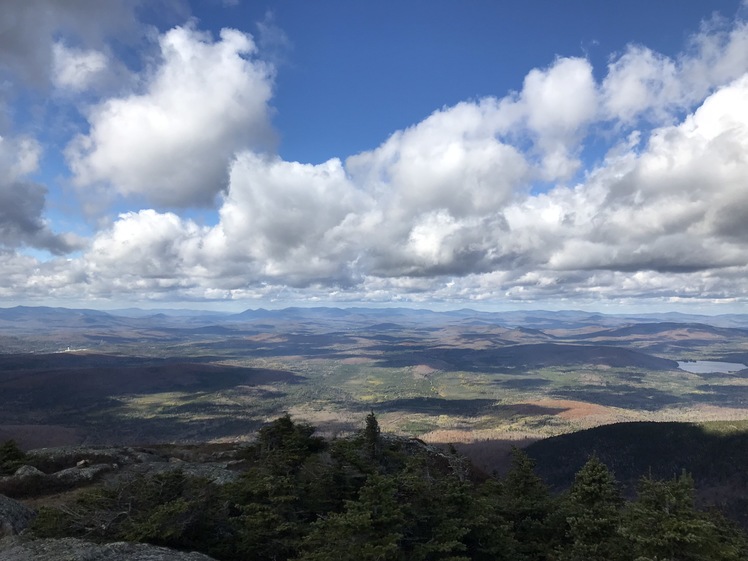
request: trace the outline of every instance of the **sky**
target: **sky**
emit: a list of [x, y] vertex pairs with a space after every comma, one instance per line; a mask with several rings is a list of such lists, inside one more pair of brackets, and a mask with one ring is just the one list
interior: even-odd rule
[[45, 305], [107, 309], [127, 306], [238, 309], [300, 305], [502, 309], [586, 309], [607, 312], [675, 310], [699, 313], [748, 313], [748, 0], [603, 2], [584, 0], [510, 2], [439, 0], [358, 2], [323, 0], [3, 0], [0, 4], [0, 306]]

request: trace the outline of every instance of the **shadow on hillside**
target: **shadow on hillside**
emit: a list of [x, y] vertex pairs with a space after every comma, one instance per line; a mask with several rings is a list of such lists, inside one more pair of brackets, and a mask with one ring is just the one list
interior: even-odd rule
[[557, 390], [550, 393], [554, 397], [587, 402], [605, 406], [609, 406], [650, 411], [655, 411], [684, 401], [682, 397], [652, 388], [642, 388], [624, 384], [610, 384], [603, 386], [584, 386], [579, 389]]
[[748, 403], [748, 386], [723, 384], [704, 384], [697, 386], [697, 389], [705, 393], [693, 393], [688, 395], [695, 401], [710, 403], [719, 403], [721, 406], [745, 408]]
[[528, 390], [541, 388], [553, 384], [550, 380], [539, 378], [515, 378], [517, 379], [503, 380], [497, 380], [493, 381], [493, 384], [499, 385], [505, 388], [512, 389]]
[[[38, 432], [33, 426], [44, 423], [62, 446], [74, 438], [90, 444], [125, 443], [131, 444], [172, 441], [205, 441], [217, 438], [244, 438], [259, 427], [270, 416], [281, 414], [286, 385], [306, 383], [305, 377], [289, 371], [205, 363], [206, 357], [152, 358], [109, 355], [59, 353], [46, 355], [0, 355], [0, 421], [27, 441]], [[233, 398], [222, 398], [229, 389]]]
[[283, 409], [280, 400], [253, 401], [250, 405], [242, 403], [226, 403], [211, 401], [191, 401], [195, 396], [185, 396], [170, 402], [140, 403], [112, 402], [106, 407], [90, 412], [83, 411], [80, 415], [60, 415], [50, 417], [50, 421], [71, 426], [80, 434], [87, 445], [136, 445], [177, 442], [198, 443], [216, 441], [241, 441], [249, 439], [268, 419], [282, 415]]
[[[0, 399], [6, 417], [14, 412], [26, 415], [35, 410], [44, 415], [99, 411], [116, 405], [118, 399], [125, 396], [167, 393], [196, 395], [234, 389], [252, 388], [256, 386], [295, 384], [305, 383], [306, 378], [290, 371], [232, 366], [166, 359], [154, 361], [134, 360], [130, 357], [118, 357], [87, 355], [71, 362], [65, 355], [48, 357], [37, 357], [22, 369], [9, 369], [7, 360], [0, 370]], [[272, 395], [258, 396], [269, 398], [284, 396], [280, 389], [275, 389]]]
[[201, 443], [219, 439], [223, 441], [244, 441], [265, 423], [267, 416], [280, 414], [275, 410], [268, 408], [253, 410], [238, 406], [230, 407], [211, 404], [203, 405], [186, 404], [164, 408], [156, 414], [145, 417], [134, 417], [127, 415], [114, 401], [105, 404], [92, 415], [82, 412], [49, 416], [43, 425], [0, 424], [1, 440], [14, 439], [27, 449], [37, 447], [53, 447], [69, 445], [142, 445], [160, 443]]
[[375, 405], [375, 411], [390, 412], [419, 413], [433, 415], [452, 415], [468, 417], [474, 417], [484, 415], [489, 415], [503, 417], [510, 417], [515, 415], [530, 416], [555, 415], [566, 410], [562, 408], [546, 407], [530, 404], [499, 404], [493, 399], [449, 399], [426, 397], [417, 397], [415, 398], [403, 398], [380, 402]]
[[331, 333], [329, 334], [289, 334], [275, 335], [269, 339], [259, 339], [243, 338], [239, 340], [232, 339], [200, 343], [200, 348], [215, 351], [220, 351], [223, 356], [232, 356], [236, 358], [249, 356], [256, 357], [270, 357], [293, 356], [343, 358], [349, 355], [340, 352], [340, 345], [353, 346], [359, 342], [351, 336], [340, 333]]
[[486, 349], [443, 348], [438, 347], [424, 348], [418, 346], [408, 347], [406, 352], [401, 345], [385, 345], [372, 348], [386, 353], [386, 358], [377, 362], [378, 367], [398, 367], [413, 366], [437, 359], [450, 366], [444, 369], [474, 372], [484, 372], [502, 374], [524, 374], [528, 370], [549, 367], [569, 367], [593, 364], [619, 368], [633, 367], [659, 371], [677, 368], [676, 362], [628, 349], [611, 347], [555, 344], [549, 343], [515, 345]]
[[693, 476], [701, 505], [717, 505], [732, 518], [748, 528], [748, 512], [744, 508], [748, 500], [748, 479], [744, 470], [748, 462], [748, 426], [745, 421], [709, 423], [705, 426], [689, 423], [663, 422], [641, 422], [619, 423], [572, 433], [539, 441], [527, 447], [526, 451], [536, 462], [536, 472], [556, 490], [569, 488], [576, 473], [593, 454], [609, 467], [628, 496], [633, 496], [639, 479], [646, 476], [662, 479], [671, 479], [685, 471]]
[[468, 458], [474, 466], [486, 475], [492, 476], [503, 477], [509, 469], [511, 462], [511, 453], [513, 448], [524, 448], [538, 440], [534, 438], [525, 438], [521, 439], [496, 439], [484, 440], [466, 443], [436, 443], [446, 445], [451, 444], [461, 454]]

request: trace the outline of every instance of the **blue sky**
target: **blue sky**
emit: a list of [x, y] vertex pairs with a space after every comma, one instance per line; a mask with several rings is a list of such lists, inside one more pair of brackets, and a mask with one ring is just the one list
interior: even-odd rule
[[0, 12], [0, 305], [39, 304], [109, 308], [125, 305], [239, 308], [293, 305], [399, 305], [495, 308], [583, 308], [610, 311], [673, 309], [717, 313], [748, 310], [748, 6], [740, 0], [704, 2], [485, 1], [319, 2], [81, 0], [6, 0]]
[[589, 58], [600, 78], [611, 55], [624, 51], [628, 44], [642, 44], [662, 53], [676, 55], [683, 50], [692, 34], [716, 12], [730, 19], [738, 13], [741, 4], [734, 0], [709, 3], [668, 1], [612, 3], [574, 0], [565, 3], [551, 0], [528, 2], [458, 2], [431, 1], [389, 2], [281, 2], [277, 3], [247, 2], [225, 10], [216, 10], [213, 2], [194, 4], [195, 16], [211, 29], [237, 25], [237, 21], [248, 22], [247, 29], [259, 36], [257, 23], [270, 16], [274, 28], [285, 35], [287, 43], [276, 55], [281, 60], [273, 104], [277, 111], [274, 120], [281, 137], [280, 155], [287, 159], [316, 163], [335, 157], [343, 158], [378, 145], [394, 132], [419, 122], [438, 108], [486, 96], [500, 96], [519, 89], [529, 69], [546, 67], [558, 56], [581, 56]]

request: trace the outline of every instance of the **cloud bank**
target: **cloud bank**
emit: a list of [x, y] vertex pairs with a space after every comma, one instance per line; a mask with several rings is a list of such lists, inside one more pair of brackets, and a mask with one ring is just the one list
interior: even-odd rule
[[[600, 79], [587, 59], [560, 57], [528, 72], [519, 91], [445, 107], [366, 152], [316, 165], [282, 160], [274, 151], [275, 135], [271, 125], [275, 68], [260, 59], [252, 36], [227, 28], [216, 39], [188, 24], [158, 36], [158, 57], [139, 73], [139, 89], [95, 102], [84, 113], [89, 129], [72, 139], [65, 152], [76, 188], [83, 194], [109, 193], [148, 207], [127, 211], [92, 236], [80, 255], [41, 263], [11, 250], [0, 254], [0, 267], [10, 272], [0, 280], [0, 296], [71, 297], [82, 293], [92, 299], [187, 300], [292, 300], [354, 302], [468, 302], [618, 301], [653, 298], [663, 302], [748, 300], [748, 23], [715, 20], [706, 23], [674, 59], [636, 44], [612, 58]], [[0, 150], [0, 164], [8, 171], [0, 189], [0, 235], [6, 250], [25, 244], [62, 254], [75, 247], [43, 223], [44, 187], [22, 182], [35, 166], [34, 142], [19, 140]], [[84, 89], [103, 67], [99, 52], [56, 45], [53, 78], [60, 88]], [[216, 205], [216, 222], [207, 224], [188, 217], [181, 209]], [[30, 277], [14, 273], [34, 269]]]

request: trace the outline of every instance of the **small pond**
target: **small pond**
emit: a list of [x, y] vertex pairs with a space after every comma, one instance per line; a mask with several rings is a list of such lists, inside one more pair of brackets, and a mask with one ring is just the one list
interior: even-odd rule
[[678, 361], [678, 365], [679, 369], [692, 373], [700, 374], [715, 373], [727, 373], [736, 372], [748, 368], [745, 364], [713, 361], [699, 361]]

